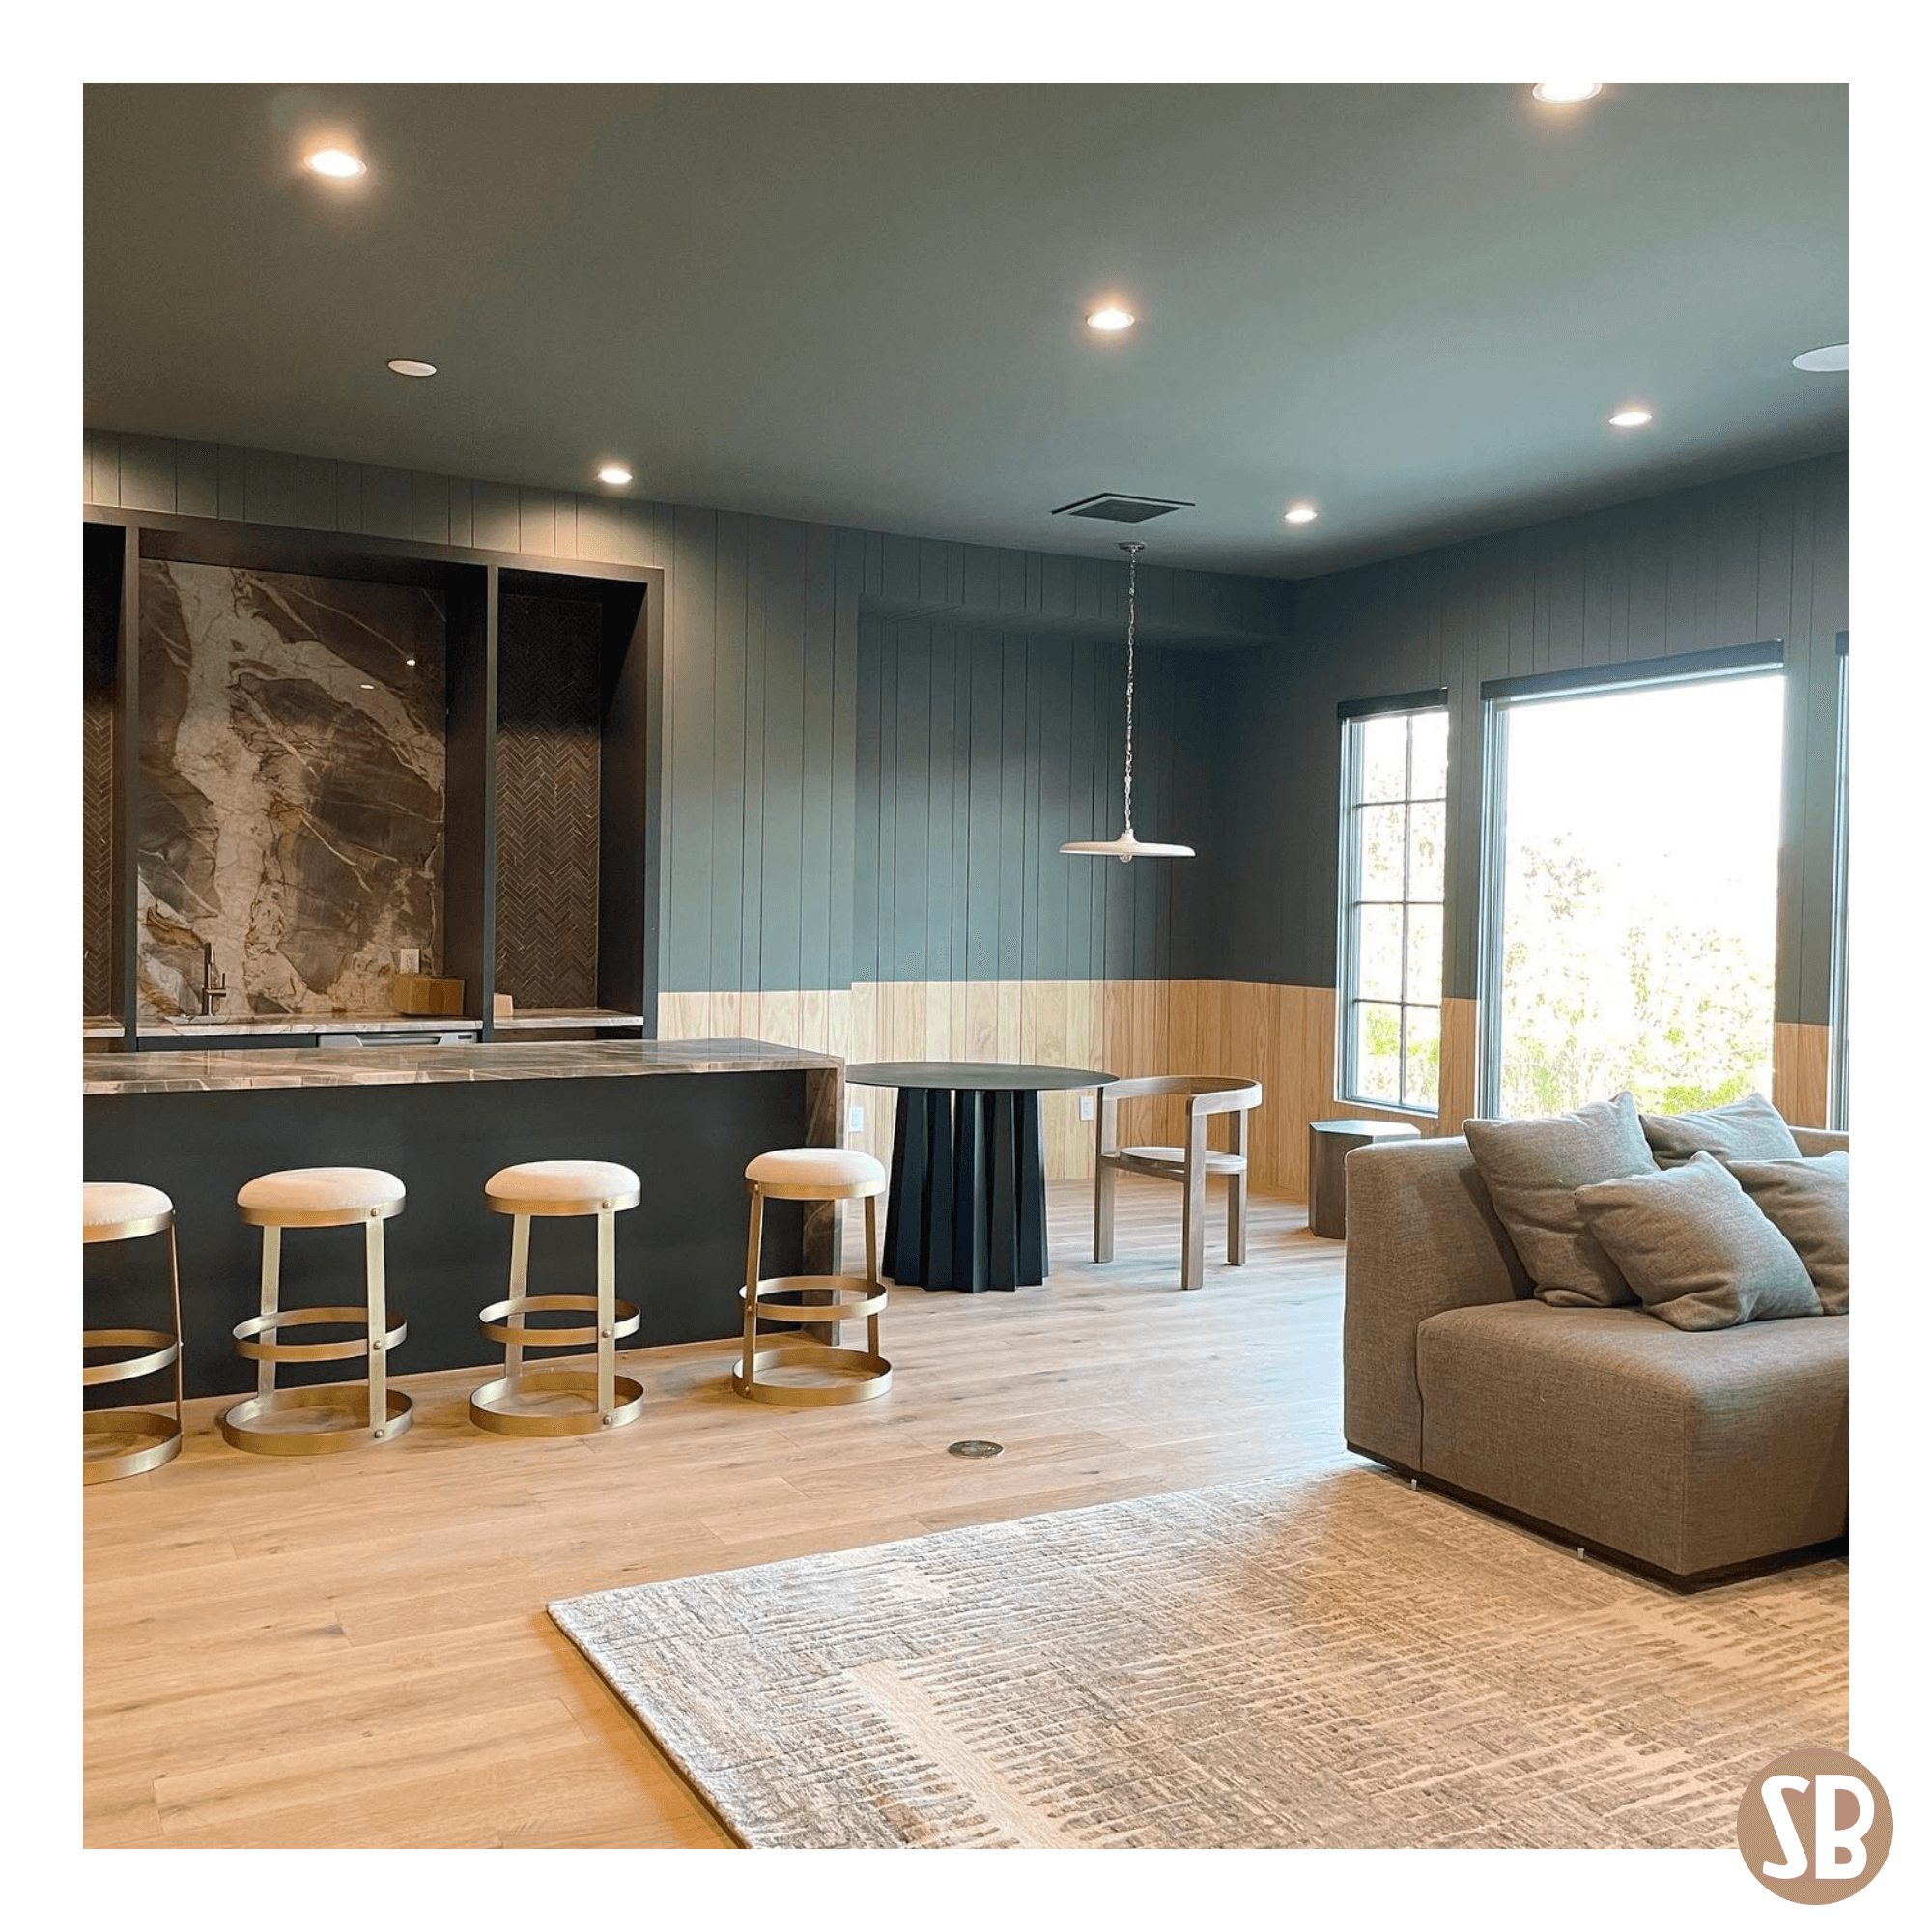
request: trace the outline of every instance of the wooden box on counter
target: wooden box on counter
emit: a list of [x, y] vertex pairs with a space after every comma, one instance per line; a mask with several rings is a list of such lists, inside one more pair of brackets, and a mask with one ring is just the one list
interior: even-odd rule
[[463, 1010], [464, 980], [398, 973], [391, 981], [391, 999], [397, 1012], [412, 1015], [460, 1015]]

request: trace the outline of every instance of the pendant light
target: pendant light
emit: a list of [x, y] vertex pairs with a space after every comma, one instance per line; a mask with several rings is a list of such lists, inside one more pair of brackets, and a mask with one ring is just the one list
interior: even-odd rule
[[1128, 555], [1125, 751], [1123, 795], [1123, 833], [1112, 841], [1076, 840], [1062, 844], [1062, 853], [1115, 857], [1127, 864], [1137, 857], [1176, 858], [1195, 856], [1193, 848], [1184, 845], [1140, 841], [1134, 834], [1132, 816], [1134, 661], [1135, 628], [1136, 558], [1145, 546], [1137, 542], [1124, 542], [1117, 546]]

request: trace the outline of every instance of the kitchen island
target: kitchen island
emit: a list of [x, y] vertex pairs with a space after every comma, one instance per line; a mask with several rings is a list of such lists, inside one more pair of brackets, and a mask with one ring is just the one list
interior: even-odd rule
[[[843, 1107], [841, 1060], [753, 1039], [495, 1043], [83, 1056], [84, 1179], [137, 1181], [163, 1189], [176, 1204], [187, 1395], [250, 1390], [254, 1367], [234, 1354], [232, 1328], [258, 1311], [261, 1234], [238, 1220], [235, 1194], [252, 1177], [286, 1167], [358, 1166], [389, 1170], [406, 1183], [409, 1205], [385, 1229], [390, 1302], [410, 1322], [393, 1374], [500, 1363], [500, 1350], [478, 1333], [477, 1311], [506, 1293], [510, 1223], [483, 1207], [483, 1185], [493, 1171], [515, 1162], [554, 1158], [614, 1159], [639, 1173], [641, 1204], [617, 1218], [617, 1294], [642, 1312], [633, 1348], [736, 1336], [741, 1330], [747, 1162], [775, 1147], [839, 1144]], [[283, 1304], [354, 1302], [360, 1296], [361, 1233], [355, 1228], [308, 1231], [283, 1243]], [[155, 1294], [148, 1242], [91, 1246], [85, 1257], [92, 1323], [136, 1325]], [[767, 1215], [765, 1272], [830, 1271], [836, 1264], [837, 1219], [828, 1206]], [[530, 1293], [581, 1293], [594, 1276], [594, 1221], [544, 1223], [532, 1242]], [[297, 1365], [283, 1380], [336, 1379], [341, 1367], [305, 1373]]]

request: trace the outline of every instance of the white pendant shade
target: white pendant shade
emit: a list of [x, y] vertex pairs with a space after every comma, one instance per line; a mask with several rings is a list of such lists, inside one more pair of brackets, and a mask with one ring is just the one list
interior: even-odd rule
[[1177, 858], [1196, 856], [1193, 848], [1179, 844], [1140, 841], [1130, 827], [1116, 839], [1104, 841], [1093, 840], [1069, 841], [1060, 848], [1063, 853], [1116, 857], [1125, 864], [1136, 857], [1154, 857]]
[[1195, 856], [1194, 849], [1186, 845], [1139, 840], [1132, 826], [1135, 611], [1136, 608], [1136, 560], [1143, 544], [1125, 541], [1118, 547], [1128, 554], [1124, 766], [1123, 781], [1123, 832], [1113, 840], [1074, 840], [1064, 843], [1060, 849], [1063, 854], [1112, 857], [1128, 864], [1136, 857], [1158, 858], [1183, 858]]

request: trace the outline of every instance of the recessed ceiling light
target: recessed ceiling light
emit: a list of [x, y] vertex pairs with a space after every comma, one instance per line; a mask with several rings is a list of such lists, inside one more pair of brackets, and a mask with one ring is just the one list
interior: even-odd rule
[[1607, 419], [1610, 425], [1621, 428], [1633, 428], [1647, 425], [1653, 420], [1653, 412], [1639, 406], [1630, 406], [1612, 413]]
[[417, 661], [414, 657], [410, 657], [405, 660], [406, 666], [413, 668], [416, 665]]
[[1537, 99], [1550, 104], [1574, 104], [1592, 98], [1602, 91], [1602, 81], [1589, 82], [1543, 82], [1535, 84], [1533, 92]]
[[1291, 524], [1306, 524], [1316, 520], [1318, 512], [1313, 505], [1304, 502], [1292, 505], [1286, 510], [1284, 520]]
[[389, 370], [401, 376], [416, 378], [433, 377], [437, 372], [437, 366], [424, 360], [409, 358], [395, 358], [389, 360], [386, 365]]
[[1131, 312], [1118, 306], [1110, 305], [1090, 313], [1085, 320], [1090, 327], [1106, 332], [1116, 332], [1131, 327], [1137, 319]]
[[366, 173], [366, 165], [359, 157], [345, 150], [331, 147], [315, 152], [305, 157], [305, 165], [314, 173], [331, 179], [351, 179]]
[[1793, 358], [1793, 367], [1805, 372], [1849, 372], [1849, 343], [1845, 342], [1810, 350]]
[[603, 467], [597, 471], [598, 480], [609, 485], [620, 486], [629, 484], [633, 479], [633, 471], [619, 464], [611, 464]]
[[366, 691], [372, 691], [377, 688], [375, 684], [371, 682], [362, 682], [359, 687]]

